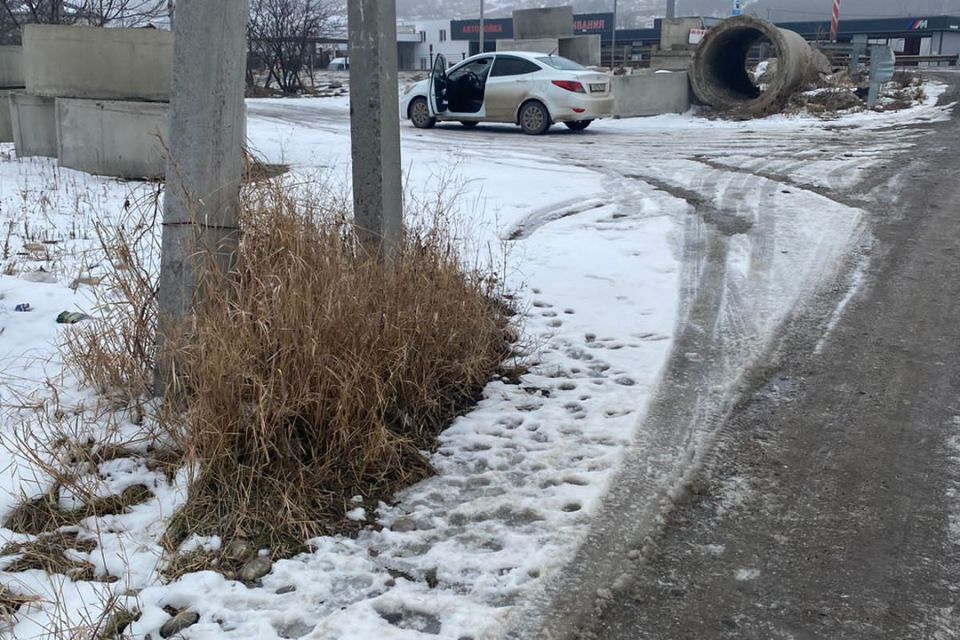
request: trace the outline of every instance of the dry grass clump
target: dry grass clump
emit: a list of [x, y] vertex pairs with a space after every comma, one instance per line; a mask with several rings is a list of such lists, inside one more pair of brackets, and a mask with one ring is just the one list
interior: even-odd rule
[[96, 543], [91, 540], [79, 541], [75, 533], [65, 533], [64, 532], [41, 536], [30, 542], [6, 545], [0, 552], [0, 556], [18, 556], [13, 562], [5, 566], [3, 570], [7, 573], [16, 573], [36, 569], [42, 570], [48, 573], [64, 575], [75, 581], [91, 581], [95, 579], [95, 567], [88, 562], [69, 557], [68, 551], [89, 552], [96, 548]]
[[865, 103], [857, 95], [854, 89], [849, 87], [838, 87], [834, 88], [825, 88], [815, 92], [805, 92], [792, 95], [785, 113], [804, 113], [816, 116], [831, 117], [841, 113], [865, 108]]
[[10, 619], [17, 613], [22, 606], [37, 602], [41, 599], [34, 596], [25, 596], [14, 592], [4, 585], [0, 585], [0, 620], [9, 624]]
[[157, 191], [151, 201], [137, 204], [119, 224], [105, 225], [96, 221], [95, 228], [104, 258], [104, 275], [97, 289], [99, 308], [95, 318], [77, 325], [64, 334], [66, 359], [79, 373], [82, 379], [101, 395], [114, 401], [118, 407], [130, 407], [135, 411], [134, 422], [142, 420], [142, 403], [149, 394], [153, 371], [155, 338], [157, 329], [156, 278], [159, 268], [159, 246], [156, 232], [161, 216], [160, 195]]
[[927, 97], [924, 85], [924, 80], [921, 74], [901, 70], [896, 72], [890, 84], [886, 86], [882, 96], [887, 99], [881, 103], [882, 110], [892, 111], [906, 109], [923, 102]]
[[481, 390], [511, 354], [512, 328], [507, 326], [508, 309], [491, 272], [464, 264], [452, 224], [446, 217], [448, 197], [417, 204], [424, 222], [408, 230], [395, 256], [382, 263], [358, 248], [343, 199], [313, 184], [296, 186], [291, 178], [264, 176], [245, 185], [242, 196], [241, 243], [230, 273], [223, 275], [212, 266], [200, 286], [205, 304], [190, 321], [165, 337], [162, 361], [177, 363], [168, 404], [150, 404], [156, 358], [159, 205], [156, 201], [129, 211], [129, 217], [114, 228], [97, 227], [108, 264], [98, 291], [100, 306], [94, 318], [66, 333], [66, 356], [83, 378], [116, 408], [130, 407], [133, 421], [154, 430], [154, 450], [180, 454], [174, 461], [165, 455], [164, 469], [186, 465], [191, 472], [187, 503], [171, 522], [166, 542], [173, 551], [191, 534], [215, 535], [285, 554], [315, 535], [356, 530], [358, 523], [343, 518], [359, 495], [367, 508], [432, 472], [425, 452], [433, 449], [438, 433], [479, 398]]
[[63, 527], [77, 527], [86, 519], [92, 517], [100, 517], [125, 513], [129, 507], [142, 503], [150, 499], [153, 493], [144, 485], [134, 485], [124, 490], [121, 494], [101, 497], [89, 497], [80, 508], [66, 510], [60, 506], [59, 486], [55, 486], [50, 492], [38, 498], [23, 501], [4, 518], [3, 526], [11, 531], [33, 535], [54, 532]]
[[442, 218], [408, 232], [394, 258], [381, 263], [357, 248], [349, 221], [308, 193], [273, 183], [253, 187], [245, 196], [240, 249], [225, 288], [215, 274], [204, 285], [206, 303], [180, 337], [171, 339], [180, 375], [178, 382], [185, 418], [169, 434], [196, 469], [187, 504], [172, 524], [170, 542], [175, 544], [192, 532], [258, 540], [275, 548], [337, 530], [353, 496], [378, 499], [432, 473], [424, 451], [434, 448], [437, 434], [473, 401], [509, 354], [504, 308], [498, 299], [496, 281], [464, 266]]

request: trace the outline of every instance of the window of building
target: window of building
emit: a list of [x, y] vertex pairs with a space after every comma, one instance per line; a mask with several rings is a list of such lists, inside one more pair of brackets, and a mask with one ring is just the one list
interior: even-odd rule
[[425, 43], [427, 40], [427, 35], [426, 31], [420, 31], [419, 34], [421, 43]]
[[447, 30], [443, 29], [442, 28], [439, 32], [439, 41], [444, 43], [447, 39]]

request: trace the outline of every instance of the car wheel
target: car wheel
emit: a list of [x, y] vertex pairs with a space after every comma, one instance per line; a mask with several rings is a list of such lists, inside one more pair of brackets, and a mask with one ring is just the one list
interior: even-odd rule
[[480, 122], [474, 121], [461, 121], [460, 123], [464, 128], [471, 129], [476, 127], [479, 123]]
[[593, 120], [584, 120], [582, 121], [578, 121], [566, 122], [564, 123], [567, 128], [573, 131], [582, 131], [589, 127]]
[[540, 135], [546, 132], [551, 125], [549, 113], [546, 108], [542, 103], [536, 101], [532, 101], [525, 104], [521, 109], [519, 115], [519, 124], [525, 133], [531, 135]]
[[416, 128], [425, 129], [433, 128], [437, 120], [430, 115], [429, 108], [426, 98], [418, 97], [411, 102], [408, 112], [409, 118]]

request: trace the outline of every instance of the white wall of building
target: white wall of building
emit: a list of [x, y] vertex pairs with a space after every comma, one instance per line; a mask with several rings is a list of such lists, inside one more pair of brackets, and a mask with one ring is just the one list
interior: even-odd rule
[[[441, 54], [445, 56], [449, 62], [457, 62], [469, 55], [468, 42], [451, 40], [451, 21], [438, 19], [417, 21], [412, 24], [414, 30], [419, 36], [419, 41], [414, 44], [414, 68], [418, 70], [429, 70], [434, 56]], [[408, 22], [407, 27], [411, 26]]]

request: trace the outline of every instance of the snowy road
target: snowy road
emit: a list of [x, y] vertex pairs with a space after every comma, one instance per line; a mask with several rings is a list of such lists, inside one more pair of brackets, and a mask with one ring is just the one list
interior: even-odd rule
[[[723, 423], [718, 443], [705, 466], [691, 473], [688, 491], [680, 495], [661, 530], [647, 538], [621, 535], [613, 526], [596, 533], [572, 566], [589, 566], [598, 556], [592, 547], [619, 554], [614, 579], [575, 572], [547, 622], [553, 638], [600, 638], [612, 640], [711, 639], [954, 639], [960, 637], [957, 596], [960, 571], [957, 487], [960, 363], [958, 324], [958, 232], [955, 203], [957, 158], [952, 143], [960, 126], [956, 120], [923, 128], [923, 141], [914, 153], [891, 162], [880, 159], [870, 180], [840, 190], [844, 199], [864, 199], [871, 233], [870, 258], [852, 271], [853, 292], [824, 291], [796, 323], [776, 357], [751, 380], [744, 396]], [[629, 507], [609, 522], [630, 528], [632, 514]], [[658, 414], [656, 401], [648, 427], [672, 418]], [[668, 405], [684, 408], [674, 396]], [[576, 608], [578, 597], [590, 604]]]
[[[656, 399], [649, 381], [618, 410], [634, 413], [642, 418], [602, 507], [596, 507], [586, 544], [581, 530], [575, 534], [581, 550], [559, 579], [539, 581], [506, 617], [514, 635], [563, 630], [595, 604], [590, 594], [613, 592], [622, 576], [624, 558], [658, 528], [663, 510], [685, 479], [695, 474], [736, 394], [764, 364], [787, 322], [820, 290], [845, 290], [855, 285], [840, 275], [855, 272], [871, 242], [861, 209], [888, 202], [899, 188], [897, 181], [870, 182], [871, 171], [897, 162], [928, 134], [907, 125], [942, 120], [943, 110], [927, 106], [908, 116], [862, 117], [831, 123], [776, 118], [756, 123], [725, 123], [677, 117], [598, 123], [582, 135], [562, 131], [534, 140], [509, 127], [488, 126], [467, 132], [455, 124], [426, 132], [404, 128], [405, 157], [453, 157], [483, 183], [484, 193], [505, 198], [526, 193], [498, 183], [499, 178], [533, 165], [563, 174], [574, 166], [598, 177], [603, 192], [587, 195], [572, 185], [545, 194], [532, 212], [501, 225], [500, 237], [523, 243], [540, 234], [539, 245], [571, 251], [551, 266], [559, 270], [537, 289], [542, 304], [583, 307], [599, 303], [610, 313], [620, 313], [610, 300], [576, 300], [576, 272], [584, 252], [591, 261], [609, 259], [605, 252], [597, 252], [589, 228], [575, 227], [578, 237], [572, 247], [542, 234], [607, 207], [606, 231], [622, 234], [640, 247], [647, 244], [635, 229], [636, 220], [669, 216], [675, 231], [657, 240], [670, 242], [680, 296], [655, 300], [675, 315], [673, 350], [645, 363], [662, 371], [665, 383]], [[643, 278], [633, 282], [618, 275], [613, 298], [636, 296], [646, 302], [651, 292], [631, 289], [646, 284]], [[566, 334], [567, 354], [591, 350], [597, 330], [586, 327], [587, 335]], [[497, 637], [499, 625], [479, 625], [476, 637]], [[611, 333], [634, 319], [621, 315], [607, 324]], [[270, 112], [253, 109], [262, 117], [291, 117]], [[555, 339], [541, 357], [550, 362]], [[827, 334], [833, 326], [825, 322], [820, 331]], [[311, 127], [309, 116], [299, 123]]]
[[[97, 550], [75, 553], [114, 581], [76, 583], [37, 571], [0, 575], [6, 586], [57, 604], [37, 605], [16, 620], [14, 638], [44, 638], [50, 629], [82, 626], [110, 596], [143, 614], [128, 630], [136, 639], [152, 634], [170, 617], [165, 608], [196, 608], [201, 620], [189, 630], [189, 638], [485, 640], [542, 629], [545, 616], [560, 623], [595, 604], [569, 584], [600, 592], [617, 586], [625, 555], [656, 530], [661, 515], [685, 477], [695, 473], [735, 395], [767, 360], [786, 323], [824, 288], [844, 290], [871, 241], [862, 209], [881, 210], [903, 186], [895, 180], [875, 181], [870, 170], [899, 162], [925, 135], [912, 125], [946, 118], [932, 102], [904, 113], [849, 116], [835, 122], [777, 117], [754, 123], [713, 122], [688, 116], [600, 122], [581, 134], [562, 130], [534, 139], [511, 127], [481, 126], [471, 132], [454, 125], [421, 132], [405, 124], [402, 133], [409, 216], [429, 216], [438, 209], [452, 214], [470, 259], [501, 269], [522, 313], [530, 370], [519, 381], [491, 381], [480, 404], [445, 432], [431, 460], [438, 473], [364, 516], [371, 525], [356, 536], [312, 540], [313, 552], [274, 563], [272, 572], [252, 588], [208, 571], [163, 584], [160, 533], [183, 498], [184, 484], [125, 461], [108, 461], [112, 486], [153, 485], [155, 496], [127, 514], [85, 524], [81, 533], [99, 541]], [[8, 224], [12, 255], [24, 255], [25, 272], [0, 276], [0, 409], [0, 435], [8, 439], [54, 392], [81, 415], [92, 394], [62, 372], [55, 345], [69, 329], [38, 320], [68, 308], [92, 311], [85, 286], [69, 287], [79, 271], [96, 270], [101, 258], [93, 227], [122, 221], [127, 202], [150, 197], [148, 188], [58, 169], [46, 159], [8, 160], [0, 163], [0, 207]], [[349, 180], [349, 119], [346, 99], [249, 100], [251, 146], [268, 161], [290, 164], [292, 178], [325, 183], [336, 192]], [[0, 512], [46, 489], [28, 462], [0, 451]], [[55, 249], [39, 253], [28, 248], [37, 238], [55, 240]], [[93, 421], [90, 437], [123, 435]], [[25, 540], [24, 535], [0, 529], [0, 541]], [[32, 314], [15, 313], [13, 303], [32, 302]]]

